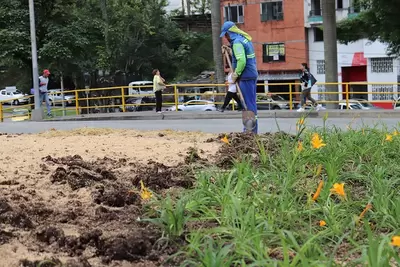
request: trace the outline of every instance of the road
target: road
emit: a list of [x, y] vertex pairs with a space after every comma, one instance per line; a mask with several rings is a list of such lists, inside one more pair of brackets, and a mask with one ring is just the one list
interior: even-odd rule
[[[203, 119], [198, 119], [194, 120], [146, 120], [94, 121], [77, 121], [55, 122], [6, 122], [0, 123], [0, 133], [37, 133], [52, 129], [63, 130], [69, 130], [86, 127], [97, 128], [129, 129], [144, 130], [163, 130], [167, 129], [187, 131], [201, 131], [211, 133], [236, 132], [242, 130], [241, 123], [241, 119], [228, 119], [224, 120], [220, 119], [209, 120]], [[327, 121], [328, 126], [335, 126], [342, 129], [346, 129], [348, 124], [352, 122], [352, 127], [372, 127], [376, 126], [381, 127], [385, 125], [390, 129], [398, 126], [399, 120], [394, 118], [380, 119], [357, 119], [355, 120], [347, 118], [332, 118]], [[289, 118], [271, 119], [266, 118], [264, 119], [259, 119], [259, 132], [275, 132], [279, 130], [290, 132], [295, 132], [297, 119], [293, 118]], [[307, 118], [307, 125], [312, 126], [322, 126], [324, 121], [320, 118]]]

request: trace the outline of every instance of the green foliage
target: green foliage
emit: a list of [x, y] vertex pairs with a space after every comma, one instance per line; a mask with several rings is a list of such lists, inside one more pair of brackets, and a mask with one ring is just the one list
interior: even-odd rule
[[359, 0], [355, 5], [355, 11], [362, 10], [356, 17], [347, 19], [339, 23], [338, 24], [338, 39], [343, 43], [347, 43], [356, 41], [362, 38], [367, 38], [373, 41], [378, 40], [389, 43], [390, 53], [400, 55], [400, 20], [398, 19], [400, 15], [400, 9], [398, 8], [399, 2], [396, 0]]
[[[182, 32], [166, 13], [165, 8], [168, 4], [166, 0], [146, 0], [130, 1], [108, 0], [57, 0], [53, 1], [35, 0], [36, 29], [39, 64], [39, 68], [49, 68], [58, 76], [61, 72], [65, 76], [80, 77], [85, 72], [91, 73], [103, 70], [111, 73], [122, 72], [144, 78], [150, 78], [152, 68], [159, 68], [167, 79], [171, 80], [177, 76], [193, 76], [207, 68], [212, 62], [211, 44], [210, 37]], [[0, 0], [0, 39], [0, 65], [5, 66], [8, 71], [4, 80], [16, 81], [23, 80], [28, 80], [31, 75], [31, 57], [29, 15], [28, 1], [8, 0]], [[199, 8], [207, 7], [208, 1], [199, 1]]]
[[[179, 210], [179, 220], [171, 220], [175, 226], [168, 229], [181, 229], [183, 221], [190, 221], [180, 233], [186, 233], [187, 246], [176, 255], [184, 256], [186, 266], [341, 266], [354, 266], [358, 264], [368, 266], [397, 266], [400, 262], [397, 248], [390, 244], [391, 237], [399, 234], [400, 195], [399, 160], [398, 147], [400, 143], [400, 135], [397, 130], [391, 133], [385, 128], [352, 129], [350, 124], [348, 131], [342, 131], [335, 128], [327, 128], [324, 121], [322, 129], [310, 129], [304, 122], [298, 130], [298, 137], [303, 141], [303, 150], [298, 150], [298, 138], [292, 139], [284, 136], [280, 137], [280, 151], [272, 157], [265, 149], [261, 150], [261, 164], [255, 167], [250, 161], [245, 159], [236, 163], [230, 173], [212, 170], [198, 174], [196, 186], [180, 195], [175, 205], [180, 208], [172, 208], [171, 199], [163, 200], [157, 206], [162, 206], [160, 214], [165, 214], [171, 210]], [[331, 192], [335, 183], [344, 183], [345, 196], [340, 196]], [[325, 145], [318, 149], [312, 146], [312, 135], [317, 132]], [[321, 180], [323, 185], [316, 201], [312, 199]], [[323, 220], [327, 225], [320, 225]], [[366, 208], [369, 203], [373, 206]]]

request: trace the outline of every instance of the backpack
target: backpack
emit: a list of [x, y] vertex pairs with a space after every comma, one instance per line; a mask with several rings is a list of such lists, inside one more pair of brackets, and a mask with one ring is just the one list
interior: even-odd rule
[[312, 83], [308, 86], [312, 87], [317, 81], [315, 77], [310, 73], [309, 74], [309, 79], [311, 82]]

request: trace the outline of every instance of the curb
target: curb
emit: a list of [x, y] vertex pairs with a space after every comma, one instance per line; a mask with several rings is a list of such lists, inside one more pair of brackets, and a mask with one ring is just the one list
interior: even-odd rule
[[[215, 112], [193, 113], [185, 113], [181, 112], [177, 113], [171, 113], [167, 112], [162, 114], [147, 113], [143, 113], [135, 115], [126, 113], [100, 114], [86, 115], [76, 116], [60, 117], [44, 120], [47, 121], [97, 121], [120, 120], [185, 120], [208, 119], [241, 119], [241, 112], [230, 112], [220, 113]], [[400, 111], [325, 111], [305, 113], [299, 113], [295, 111], [260, 111], [257, 118], [299, 118], [307, 113], [310, 118], [323, 118], [328, 112], [328, 118], [400, 118]]]

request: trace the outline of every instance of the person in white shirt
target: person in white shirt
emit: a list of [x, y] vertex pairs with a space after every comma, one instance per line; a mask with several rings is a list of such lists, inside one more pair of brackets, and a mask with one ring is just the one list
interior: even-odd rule
[[50, 72], [46, 68], [43, 72], [43, 75], [39, 77], [39, 90], [40, 102], [41, 106], [42, 104], [45, 100], [46, 104], [47, 112], [47, 116], [52, 116], [51, 111], [51, 107], [49, 98], [48, 93], [48, 85]]
[[238, 106], [238, 109], [239, 111], [243, 109], [242, 104], [239, 97], [237, 93], [236, 83], [233, 82], [232, 75], [233, 73], [231, 69], [228, 69], [229, 71], [226, 84], [228, 85], [228, 91], [226, 95], [224, 103], [220, 110], [221, 112], [225, 112], [224, 111], [232, 99], [234, 99], [236, 102]]

